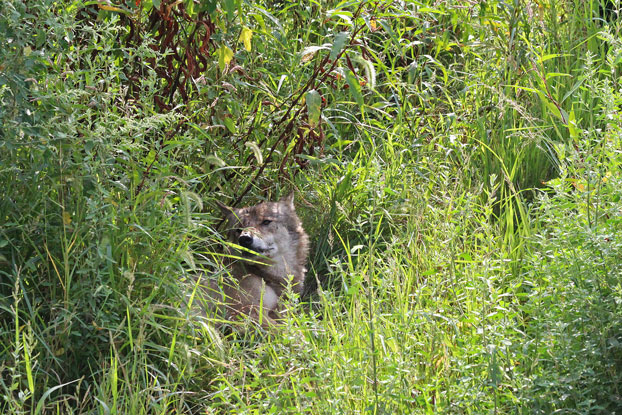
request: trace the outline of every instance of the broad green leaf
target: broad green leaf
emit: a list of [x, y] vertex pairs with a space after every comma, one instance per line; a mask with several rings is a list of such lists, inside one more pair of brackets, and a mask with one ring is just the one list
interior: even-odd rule
[[224, 118], [224, 123], [227, 129], [233, 134], [234, 134], [237, 132], [237, 128], [232, 118], [228, 117], [226, 118]]
[[[266, 9], [259, 7], [255, 9], [255, 10], [259, 12], [265, 16], [270, 20], [277, 26], [278, 30], [282, 32], [284, 30], [283, 26], [279, 20], [273, 15], [269, 13]], [[261, 25], [264, 32], [268, 32], [267, 31], [265, 23], [259, 14], [254, 14], [253, 16], [259, 21]]]
[[344, 20], [344, 23], [349, 26], [353, 25], [352, 24], [352, 16], [353, 16], [352, 12], [344, 10], [329, 10], [326, 14], [328, 18], [337, 17]]
[[362, 108], [364, 103], [363, 96], [361, 92], [361, 87], [358, 79], [354, 73], [349, 69], [346, 74], [346, 79], [352, 96], [358, 105]]
[[152, 164], [155, 160], [156, 154], [154, 150], [150, 150], [146, 157], [145, 158], [145, 163], [148, 164]]
[[237, 5], [235, 0], [225, 0], [220, 4], [224, 4], [224, 9], [227, 15], [227, 17], [232, 18], [234, 17], [235, 10]]
[[217, 51], [219, 63], [219, 69], [224, 72], [225, 67], [230, 63], [233, 57], [233, 52], [229, 47], [225, 45], [221, 45], [218, 49]]
[[246, 51], [250, 52], [252, 50], [251, 43], [251, 39], [253, 34], [252, 30], [247, 27], [243, 27], [243, 28], [240, 34], [238, 41], [243, 43], [246, 50]]
[[[213, 0], [205, 1], [207, 0], [202, 0], [199, 4], [199, 12], [206, 11], [208, 14], [213, 15], [216, 10], [217, 10], [218, 2], [217, 0]], [[159, 3], [162, 0], [158, 0]]]
[[194, 0], [190, 0], [185, 2], [185, 10], [187, 14], [191, 17], [193, 17], [196, 15], [195, 10], [194, 8], [195, 4]]
[[330, 59], [334, 61], [342, 50], [348, 37], [348, 32], [339, 32], [335, 37], [335, 39], [332, 46], [330, 55]]
[[314, 90], [309, 90], [305, 97], [308, 115], [308, 119], [309, 123], [312, 128], [316, 127], [319, 123], [320, 118], [321, 114], [321, 104], [322, 100], [320, 95], [318, 91]]

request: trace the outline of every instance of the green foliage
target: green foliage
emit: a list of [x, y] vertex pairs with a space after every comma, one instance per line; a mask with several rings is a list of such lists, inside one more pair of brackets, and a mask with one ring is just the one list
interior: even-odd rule
[[[116, 37], [123, 31], [113, 20], [100, 22], [95, 28], [75, 23], [67, 11], [42, 2], [34, 6], [3, 2], [2, 9], [3, 44], [15, 45], [2, 51], [7, 67], [2, 82], [2, 193], [1, 198], [2, 226], [0, 231], [2, 271], [2, 331], [3, 357], [2, 373], [12, 373], [2, 381], [2, 405], [15, 414], [26, 408], [38, 413], [46, 398], [55, 397], [59, 405], [70, 405], [70, 394], [97, 389], [93, 383], [106, 369], [101, 359], [119, 359], [118, 350], [152, 349], [164, 340], [154, 327], [159, 324], [148, 306], [177, 292], [177, 275], [192, 223], [184, 216], [184, 192], [171, 177], [179, 165], [155, 158], [149, 146], [180, 120], [175, 114], [156, 115], [147, 105], [141, 110], [122, 100], [118, 83], [122, 73], [116, 54], [128, 52], [114, 46]], [[146, 165], [152, 173], [149, 186], [143, 184]], [[145, 371], [136, 370], [135, 377], [147, 380]], [[163, 360], [156, 358], [152, 364], [166, 365]], [[141, 335], [132, 340], [131, 330]], [[28, 376], [22, 376], [18, 368], [25, 369]], [[67, 383], [60, 391], [55, 386]], [[39, 20], [49, 27], [40, 28]]]
[[[611, 413], [621, 410], [620, 260], [620, 161], [619, 25], [612, 18], [618, 2], [577, 1], [511, 2], [356, 2], [126, 1], [115, 3], [0, 0], [0, 235], [0, 412], [5, 413], [415, 413]], [[275, 333], [265, 333], [248, 323], [244, 331], [229, 333], [216, 319], [197, 315], [191, 303], [204, 301], [199, 285], [221, 276], [219, 222], [214, 200], [240, 206], [297, 189], [297, 205], [313, 244], [305, 302], [287, 301], [288, 318]]]
[[[540, 196], [538, 214], [541, 229], [534, 237], [528, 276], [525, 281], [529, 298], [524, 310], [535, 318], [528, 326], [529, 341], [529, 354], [534, 356], [531, 396], [537, 413], [548, 413], [567, 408], [575, 408], [582, 413], [612, 413], [618, 411], [622, 404], [620, 397], [620, 369], [622, 365], [621, 333], [619, 323], [622, 316], [620, 282], [621, 270], [619, 258], [622, 254], [620, 213], [622, 208], [619, 171], [622, 160], [620, 155], [621, 141], [620, 117], [616, 109], [621, 97], [612, 89], [609, 80], [598, 81], [593, 77], [585, 80], [591, 89], [600, 128], [592, 128], [588, 121], [576, 124], [577, 134], [572, 144], [557, 147], [562, 170], [560, 177], [550, 182], [551, 192]], [[616, 56], [620, 51], [620, 41], [610, 36], [605, 36], [609, 41], [610, 53]], [[615, 72], [615, 64], [610, 60], [602, 67]], [[585, 69], [590, 70], [590, 58]]]

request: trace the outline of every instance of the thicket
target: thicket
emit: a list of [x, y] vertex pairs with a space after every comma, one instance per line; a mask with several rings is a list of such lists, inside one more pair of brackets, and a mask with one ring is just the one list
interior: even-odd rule
[[[77, 413], [616, 413], [622, 411], [622, 303], [621, 101], [619, 1], [432, 1], [270, 2], [163, 0], [112, 2], [37, 0], [0, 2], [0, 413]], [[286, 323], [272, 335], [252, 326], [230, 333], [188, 307], [189, 295], [201, 300], [195, 277], [217, 278], [223, 271], [220, 262], [220, 217], [213, 200], [239, 206], [275, 197], [296, 188], [298, 210], [313, 241], [307, 293], [299, 303], [292, 302]]]

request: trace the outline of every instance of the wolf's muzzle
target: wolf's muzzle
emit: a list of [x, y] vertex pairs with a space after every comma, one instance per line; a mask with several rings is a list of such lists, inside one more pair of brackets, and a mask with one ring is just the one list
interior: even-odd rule
[[250, 248], [253, 244], [253, 236], [248, 232], [242, 232], [239, 237], [238, 240], [238, 244], [243, 247], [246, 248]]

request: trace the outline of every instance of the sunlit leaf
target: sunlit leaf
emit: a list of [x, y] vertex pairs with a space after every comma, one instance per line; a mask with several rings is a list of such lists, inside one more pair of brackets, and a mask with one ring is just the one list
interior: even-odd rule
[[568, 115], [568, 127], [571, 138], [576, 139], [578, 139], [580, 130], [577, 127], [577, 123], [574, 109], [573, 107]]
[[217, 51], [219, 64], [219, 69], [224, 72], [225, 67], [230, 63], [233, 58], [233, 52], [229, 47], [225, 45], [221, 45], [218, 49]]
[[127, 15], [131, 15], [131, 11], [121, 5], [120, 6], [116, 6], [111, 4], [106, 4], [99, 2], [97, 4], [100, 9], [106, 11], [110, 11], [122, 13]]
[[308, 120], [311, 127], [313, 128], [317, 126], [319, 122], [321, 114], [321, 105], [322, 101], [319, 92], [315, 90], [310, 90], [305, 97], [308, 115]]
[[104, 10], [109, 11], [122, 12], [123, 10], [117, 7], [103, 4], [98, 4], [99, 8], [100, 8]]
[[247, 27], [243, 27], [243, 28], [240, 34], [238, 41], [243, 43], [246, 50], [246, 51], [250, 52], [252, 50], [251, 43], [251, 39], [253, 34], [252, 30]]
[[374, 32], [378, 30], [378, 26], [377, 22], [375, 18], [373, 18], [369, 20], [369, 25], [372, 32]]
[[347, 25], [351, 26], [352, 24], [352, 16], [353, 16], [352, 12], [344, 10], [339, 9], [337, 10], [329, 10], [327, 13], [327, 17], [331, 18], [333, 17], [337, 17], [343, 20], [343, 22]]
[[232, 118], [228, 117], [226, 118], [224, 118], [224, 123], [229, 132], [233, 134], [237, 133], [237, 128], [235, 123]]

